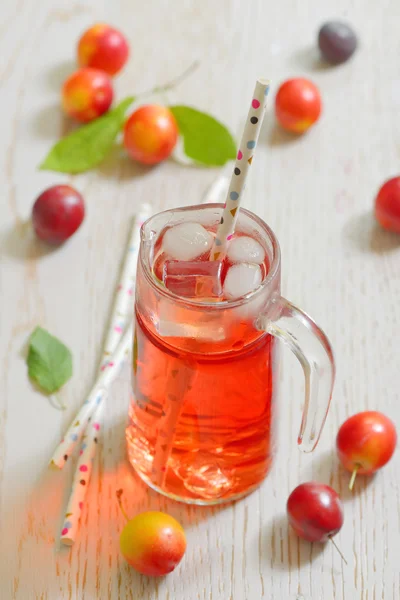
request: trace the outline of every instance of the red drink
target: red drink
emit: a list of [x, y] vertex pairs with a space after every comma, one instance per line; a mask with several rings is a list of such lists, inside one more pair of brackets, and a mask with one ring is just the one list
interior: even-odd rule
[[[274, 339], [268, 334], [255, 329], [253, 322], [246, 317], [236, 319], [230, 326], [229, 339], [200, 340], [187, 336], [160, 336], [142, 314], [138, 303], [136, 307], [134, 396], [130, 407], [130, 423], [127, 432], [129, 458], [142, 478], [168, 495], [194, 502], [227, 500], [247, 493], [262, 481], [270, 468], [272, 451], [271, 418], [273, 391], [273, 362]], [[168, 410], [168, 379], [173, 371], [186, 374], [180, 393], [184, 398], [174, 428], [162, 481], [157, 484], [153, 481], [152, 466], [163, 416]], [[153, 272], [155, 278], [161, 280], [164, 264], [168, 257], [160, 250], [164, 233], [162, 231], [155, 246]], [[175, 314], [175, 320], [189, 325], [187, 311], [183, 308], [181, 316]], [[227, 258], [223, 263], [221, 284], [231, 263]], [[260, 267], [264, 277], [268, 270], [268, 254]], [[197, 259], [200, 265], [209, 260], [209, 251]], [[215, 302], [226, 300], [222, 294]], [[223, 309], [218, 317], [224, 321]]]
[[[167, 211], [153, 217], [143, 225], [136, 284], [135, 329], [133, 360], [133, 392], [126, 435], [130, 462], [144, 481], [163, 494], [189, 503], [210, 504], [232, 500], [248, 493], [260, 484], [270, 469], [274, 450], [274, 399], [276, 391], [275, 362], [276, 336], [288, 342], [303, 366], [306, 378], [306, 401], [298, 442], [301, 448], [308, 452], [315, 447], [324, 423], [332, 391], [334, 368], [331, 348], [325, 335], [308, 316], [280, 296], [280, 258], [278, 242], [268, 226], [251, 213], [241, 209], [236, 228], [236, 244], [232, 239], [222, 268], [209, 260], [211, 245], [221, 214], [220, 204]], [[183, 234], [177, 230], [182, 224], [191, 225]], [[248, 261], [242, 264], [243, 249], [248, 252]], [[195, 253], [190, 245], [192, 238], [196, 240]]]
[[215, 342], [203, 343], [201, 353], [178, 350], [173, 345], [176, 339], [162, 339], [153, 335], [136, 313], [136, 343], [137, 367], [134, 388], [134, 397], [130, 411], [130, 426], [127, 431], [129, 455], [132, 463], [142, 476], [151, 484], [151, 471], [157, 432], [163, 409], [169, 401], [166, 395], [166, 376], [172, 356], [178, 363], [176, 369], [192, 370], [193, 382], [186, 394], [180, 417], [177, 424], [165, 479], [162, 490], [170, 495], [188, 499], [226, 499], [240, 495], [258, 485], [270, 469], [272, 448], [271, 429], [273, 352], [275, 341], [269, 334], [262, 334], [256, 339], [239, 324], [237, 328], [237, 346], [216, 354]]

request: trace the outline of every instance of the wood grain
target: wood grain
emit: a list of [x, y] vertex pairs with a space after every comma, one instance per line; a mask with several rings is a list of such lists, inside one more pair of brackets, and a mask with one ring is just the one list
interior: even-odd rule
[[[348, 415], [366, 408], [379, 408], [399, 423], [400, 240], [376, 228], [371, 212], [374, 195], [381, 182], [399, 171], [400, 143], [399, 98], [400, 13], [397, 0], [376, 3], [359, 0], [284, 0], [280, 3], [235, 0], [168, 2], [164, 0], [131, 1], [4, 0], [0, 25], [0, 83], [3, 115], [0, 161], [2, 215], [0, 228], [1, 268], [0, 485], [1, 518], [0, 598], [6, 600], [126, 599], [139, 600], [400, 600], [400, 463], [399, 454], [375, 479], [359, 479], [352, 496], [347, 489], [348, 478], [337, 465], [333, 442], [339, 425]], [[158, 85], [182, 72], [194, 59], [201, 59], [199, 71], [162, 101], [189, 103], [217, 115], [239, 135], [255, 78], [263, 74], [273, 81], [272, 92], [288, 76], [306, 75], [320, 86], [325, 108], [320, 123], [305, 136], [296, 139], [275, 128], [271, 101], [247, 193], [246, 205], [270, 223], [281, 241], [283, 257], [283, 287], [286, 295], [309, 312], [325, 328], [335, 349], [338, 369], [333, 405], [320, 446], [313, 455], [301, 455], [296, 448], [303, 389], [302, 376], [295, 359], [284, 349], [280, 399], [279, 450], [272, 473], [258, 491], [235, 505], [208, 509], [181, 506], [153, 494], [134, 478], [125, 458], [123, 434], [129, 395], [129, 374], [126, 369], [114, 387], [107, 410], [107, 424], [88, 498], [90, 510], [84, 512], [79, 540], [71, 550], [58, 548], [61, 516], [69, 493], [73, 464], [63, 473], [48, 472], [46, 464], [56, 443], [91, 385], [98, 363], [121, 253], [127, 238], [131, 216], [144, 199], [159, 209], [197, 202], [218, 171], [186, 168], [170, 161], [153, 169], [142, 168], [125, 159], [110, 158], [98, 171], [74, 178], [37, 171], [36, 166], [67, 126], [59, 108], [59, 86], [73, 67], [75, 44], [79, 33], [96, 20], [113, 23], [128, 33], [133, 55], [125, 71], [115, 81], [118, 98]], [[123, 523], [115, 501], [115, 490], [124, 487], [127, 510], [132, 513], [150, 508], [165, 509], [181, 521], [188, 534], [188, 550], [183, 564], [167, 579], [144, 579], [129, 568], [118, 554], [118, 535]], [[337, 541], [350, 564], [344, 566], [334, 548], [302, 543], [287, 529], [285, 501], [293, 486], [312, 478], [332, 484], [344, 497], [346, 520]], [[79, 188], [87, 200], [87, 219], [78, 234], [62, 248], [50, 250], [35, 240], [27, 222], [34, 198], [45, 186], [69, 180]], [[75, 357], [74, 377], [60, 394], [69, 409], [60, 413], [32, 388], [27, 379], [24, 354], [29, 333], [39, 323], [68, 343]], [[348, 19], [360, 33], [360, 49], [349, 64], [327, 69], [319, 62], [314, 46], [317, 27], [331, 17]]]

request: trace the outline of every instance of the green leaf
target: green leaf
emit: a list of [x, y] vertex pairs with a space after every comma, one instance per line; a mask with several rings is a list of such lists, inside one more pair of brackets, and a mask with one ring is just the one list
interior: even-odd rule
[[126, 111], [133, 101], [134, 97], [128, 97], [115, 108], [104, 115], [73, 132], [55, 144], [39, 167], [41, 169], [73, 174], [84, 172], [96, 166], [105, 158], [112, 148], [124, 122]]
[[69, 349], [59, 340], [40, 327], [37, 327], [30, 336], [29, 343], [29, 350], [27, 359], [28, 371], [29, 376], [34, 382], [38, 384], [43, 391], [50, 394], [58, 390], [72, 375], [72, 355]]
[[236, 144], [229, 130], [222, 124], [210, 115], [187, 106], [179, 105], [169, 107], [177, 122], [180, 133], [182, 135], [184, 144], [184, 150], [187, 156], [200, 163], [210, 166], [221, 166], [236, 156]]

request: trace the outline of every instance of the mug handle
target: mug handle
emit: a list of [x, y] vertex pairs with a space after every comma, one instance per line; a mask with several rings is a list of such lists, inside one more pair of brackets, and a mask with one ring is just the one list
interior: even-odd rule
[[305, 401], [298, 440], [299, 447], [305, 452], [310, 452], [315, 449], [320, 437], [327, 416], [332, 394], [335, 376], [335, 365], [333, 353], [330, 342], [325, 334], [307, 314], [282, 297], [277, 297], [268, 304], [267, 312], [259, 316], [256, 322], [256, 327], [280, 339], [289, 346], [300, 362], [305, 376]]

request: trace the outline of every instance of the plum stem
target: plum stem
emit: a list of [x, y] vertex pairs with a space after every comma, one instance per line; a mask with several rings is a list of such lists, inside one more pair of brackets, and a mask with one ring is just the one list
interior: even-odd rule
[[361, 465], [357, 463], [354, 468], [349, 484], [349, 490], [352, 491], [357, 474], [358, 471], [361, 466]]
[[146, 96], [165, 92], [175, 88], [177, 86], [196, 70], [200, 64], [200, 60], [195, 60], [185, 71], [165, 84], [158, 86], [135, 95], [135, 100]]
[[125, 517], [126, 521], [129, 521], [129, 518], [122, 504], [122, 499], [123, 491], [124, 490], [120, 489], [116, 491], [116, 493], [117, 501], [122, 514]]
[[348, 565], [347, 561], [344, 556], [340, 549], [337, 545], [333, 538], [329, 536], [329, 539], [332, 543], [339, 554], [341, 558], [344, 562], [347, 566]]

